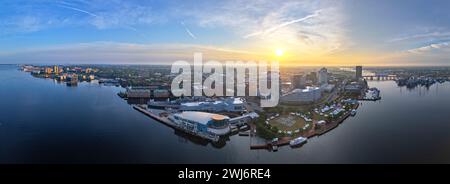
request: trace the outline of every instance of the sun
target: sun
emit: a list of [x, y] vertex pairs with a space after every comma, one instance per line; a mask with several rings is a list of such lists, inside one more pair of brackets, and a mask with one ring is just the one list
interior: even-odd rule
[[276, 55], [276, 56], [280, 57], [284, 55], [284, 51], [281, 49], [276, 49], [275, 53]]

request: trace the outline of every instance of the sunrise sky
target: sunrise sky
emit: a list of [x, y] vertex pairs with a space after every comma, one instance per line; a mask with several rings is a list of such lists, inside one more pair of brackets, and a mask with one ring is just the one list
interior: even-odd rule
[[450, 65], [450, 1], [416, 0], [305, 0], [288, 1], [239, 0], [219, 1], [192, 1], [98, 0], [75, 0], [71, 1], [43, 0], [29, 1], [10, 0], [0, 2], [0, 63], [42, 63], [47, 64], [100, 63], [130, 63], [135, 64], [170, 63], [180, 59], [192, 60], [194, 52], [202, 52], [206, 59], [223, 60], [279, 60], [282, 64], [293, 65]]

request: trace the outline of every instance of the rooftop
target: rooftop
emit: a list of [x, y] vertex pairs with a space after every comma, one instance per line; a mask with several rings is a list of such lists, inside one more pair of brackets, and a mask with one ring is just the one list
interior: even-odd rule
[[242, 98], [235, 98], [231, 97], [223, 101], [221, 100], [211, 101], [213, 102], [208, 101], [190, 102], [183, 103], [180, 105], [189, 106], [199, 106], [203, 104], [207, 104], [216, 105], [220, 104], [233, 105], [238, 105], [243, 104], [243, 102]]
[[177, 116], [187, 120], [196, 121], [194, 122], [200, 123], [206, 125], [209, 121], [213, 119], [218, 120], [231, 119], [227, 116], [226, 116], [218, 114], [202, 112], [192, 111], [186, 111], [179, 113], [173, 115], [176, 116]]
[[306, 89], [295, 89], [291, 92], [293, 93], [297, 93], [302, 92], [304, 93], [306, 92], [310, 92], [321, 89], [319, 87], [315, 87], [307, 86]]

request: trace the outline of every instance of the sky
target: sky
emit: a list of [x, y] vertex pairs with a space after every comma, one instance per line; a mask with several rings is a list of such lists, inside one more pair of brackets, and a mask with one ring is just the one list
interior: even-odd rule
[[204, 60], [216, 60], [220, 61], [237, 60], [246, 61], [277, 60], [286, 65], [304, 65], [311, 66], [334, 65], [342, 66], [351, 65], [383, 66], [388, 65], [398, 66], [409, 65], [450, 65], [450, 1], [446, 0], [287, 0], [280, 1], [258, 0], [228, 0], [220, 1], [182, 0], [160, 1], [138, 0], [33, 0], [5, 0], [0, 3], [0, 63], [85, 64], [170, 64], [178, 60], [192, 61], [195, 52], [202, 52]]

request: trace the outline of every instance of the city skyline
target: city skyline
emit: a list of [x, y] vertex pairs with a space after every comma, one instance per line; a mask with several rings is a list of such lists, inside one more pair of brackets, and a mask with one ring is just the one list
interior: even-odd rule
[[362, 65], [366, 66], [441, 65], [449, 65], [450, 49], [450, 15], [447, 10], [450, 5], [449, 1], [357, 1], [351, 0], [337, 1], [285, 1], [281, 2], [261, 1], [188, 2], [180, 1], [91, 1], [56, 1], [45, 0], [33, 2], [25, 1], [4, 2], [0, 14], [0, 63], [96, 64], [170, 64], [177, 60], [192, 60], [194, 52], [202, 52], [205, 59], [221, 60], [278, 60], [284, 65], [329, 66], [347, 66]]

